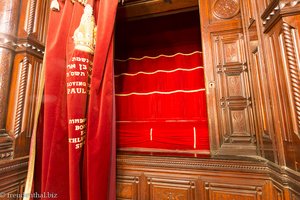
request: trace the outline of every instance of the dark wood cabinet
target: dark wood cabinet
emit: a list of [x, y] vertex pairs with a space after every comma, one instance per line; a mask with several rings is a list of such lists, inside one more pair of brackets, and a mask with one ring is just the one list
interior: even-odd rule
[[[300, 1], [292, 0], [125, 0], [118, 5], [117, 24], [141, 24], [146, 20], [148, 26], [152, 20], [159, 23], [163, 27], [171, 27], [164, 36], [174, 36], [174, 32], [180, 32], [178, 39], [183, 44], [186, 37], [188, 42], [195, 41], [202, 52], [204, 62], [206, 103], [209, 138], [209, 152], [191, 151], [161, 151], [161, 149], [125, 151], [120, 149], [117, 158], [117, 200], [124, 200], [280, 200], [300, 200], [300, 194], [300, 82]], [[0, 2], [0, 68], [0, 199], [20, 199], [13, 195], [23, 193], [27, 170], [29, 149], [35, 115], [36, 97], [42, 66], [50, 1], [26, 0], [22, 1], [11, 0]], [[132, 37], [124, 42], [128, 48], [138, 47], [136, 52], [143, 50], [151, 53], [152, 38], [146, 41], [132, 30]], [[126, 39], [128, 35], [119, 32], [117, 26], [116, 43]], [[197, 37], [184, 34], [200, 30]], [[186, 25], [187, 29], [181, 32], [179, 23]], [[154, 36], [161, 36], [158, 30]], [[116, 45], [116, 54], [120, 51]], [[159, 42], [165, 42], [163, 37]]]

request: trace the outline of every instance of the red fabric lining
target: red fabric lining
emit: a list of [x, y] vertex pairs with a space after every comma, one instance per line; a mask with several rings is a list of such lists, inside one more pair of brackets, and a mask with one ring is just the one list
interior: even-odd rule
[[117, 120], [123, 121], [164, 120], [200, 120], [207, 119], [206, 107], [205, 98], [205, 90], [200, 92], [192, 93], [179, 93], [164, 95], [160, 94], [156, 94], [143, 96], [134, 95], [125, 97], [116, 96], [117, 116]]
[[[170, 149], [174, 149], [187, 150], [194, 149], [194, 126], [196, 130], [196, 149], [201, 150], [207, 150], [209, 149], [207, 133], [207, 120], [202, 121], [197, 121], [175, 122], [161, 122], [157, 121], [151, 122], [121, 122], [117, 123], [117, 131], [119, 139], [117, 145], [122, 148], [131, 147], [149, 148]], [[152, 130], [152, 142], [151, 139], [151, 128]]]
[[[158, 70], [172, 70], [180, 68], [185, 69], [191, 69], [202, 66], [202, 53], [194, 53], [190, 55], [177, 55], [170, 57], [161, 56], [153, 59], [147, 58], [139, 60], [134, 60], [130, 59], [124, 62], [116, 62], [116, 69], [118, 76], [115, 77], [116, 85], [116, 95], [117, 119], [120, 123], [117, 123], [117, 145], [121, 148], [146, 148], [192, 150], [209, 150], [207, 119], [205, 90], [201, 91], [195, 91], [190, 93], [178, 92], [171, 94], [153, 94], [141, 95], [141, 93], [147, 93], [155, 91], [166, 92], [181, 90], [186, 91], [201, 89], [205, 89], [204, 76], [204, 69], [200, 68], [191, 71], [181, 70], [170, 72], [159, 72], [151, 74], [122, 75], [122, 73], [129, 73], [134, 74], [140, 72], [154, 72]], [[120, 96], [125, 94], [129, 96]], [[137, 95], [131, 93], [139, 93]]]
[[[177, 71], [169, 73], [162, 73], [164, 72], [153, 74], [139, 74], [135, 76], [121, 76], [115, 78], [116, 84], [120, 86], [116, 88], [116, 94], [126, 94], [134, 92], [147, 93], [147, 92], [158, 91], [167, 92], [177, 90], [196, 90], [201, 88], [205, 88], [203, 73], [203, 69], [199, 68], [201, 69], [190, 71]], [[140, 83], [142, 84], [135, 84]], [[180, 79], [177, 78], [180, 77]]]

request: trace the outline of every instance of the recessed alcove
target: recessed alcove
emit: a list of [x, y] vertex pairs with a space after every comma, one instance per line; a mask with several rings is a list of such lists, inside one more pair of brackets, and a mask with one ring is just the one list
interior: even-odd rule
[[188, 152], [204, 154], [209, 154], [208, 125], [206, 105], [206, 95], [204, 71], [199, 14], [199, 9], [195, 10], [132, 20], [118, 20], [116, 27], [115, 58], [115, 79], [117, 131], [117, 145], [120, 150], [167, 152]]

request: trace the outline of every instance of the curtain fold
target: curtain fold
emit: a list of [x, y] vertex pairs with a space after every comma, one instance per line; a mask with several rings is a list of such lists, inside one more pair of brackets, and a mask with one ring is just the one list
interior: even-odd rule
[[186, 53], [178, 53], [171, 55], [144, 56], [140, 58], [129, 58], [125, 60], [116, 60], [116, 76], [115, 74], [116, 88], [117, 124], [117, 139], [119, 148], [144, 148], [192, 150], [209, 150], [207, 119], [205, 82], [202, 52], [197, 51]]
[[[44, 194], [39, 199], [53, 199], [53, 195], [62, 200], [82, 200], [115, 199], [115, 133], [113, 63], [113, 36], [116, 11], [118, 0], [103, 0], [87, 1], [91, 4], [97, 27], [95, 38], [96, 43], [94, 53], [78, 49], [75, 45], [90, 46], [91, 44], [84, 40], [83, 45], [79, 42], [91, 35], [81, 34], [86, 28], [80, 28], [83, 15], [86, 11], [81, 3], [66, 0], [59, 2], [60, 11], [51, 11], [46, 46], [45, 67], [45, 88], [44, 93], [42, 133], [38, 134], [36, 172], [35, 183], [41, 183], [41, 187], [36, 187], [37, 194]], [[75, 29], [80, 32], [78, 41], [76, 45]]]

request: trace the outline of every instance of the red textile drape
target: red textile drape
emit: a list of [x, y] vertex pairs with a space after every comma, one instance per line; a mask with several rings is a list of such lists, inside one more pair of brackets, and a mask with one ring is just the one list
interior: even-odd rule
[[162, 55], [153, 57], [133, 58], [126, 60], [117, 60], [116, 65], [116, 74], [115, 78], [116, 82], [117, 124], [117, 141], [120, 148], [134, 147], [147, 148], [192, 150], [209, 150], [206, 106], [205, 83], [202, 53], [197, 51], [186, 54], [180, 53], [166, 56]]
[[[75, 57], [92, 59], [92, 55], [78, 50], [74, 50], [74, 42], [72, 37], [79, 23], [85, 7], [75, 1], [74, 5], [70, 0], [60, 1], [60, 12], [50, 11], [49, 27], [47, 37], [45, 62], [46, 66], [45, 79], [43, 129], [42, 137], [38, 135], [36, 171], [35, 183], [41, 183], [41, 187], [36, 189], [37, 194], [43, 194], [42, 199], [53, 199], [53, 194], [59, 200], [84, 200], [115, 199], [115, 168], [114, 97], [113, 66], [113, 33], [117, 4], [117, 0], [104, 0], [94, 1], [93, 5], [97, 28], [96, 43], [93, 64], [88, 63], [87, 68], [79, 70], [79, 66], [84, 64], [82, 60], [71, 60]], [[67, 73], [72, 73], [74, 70], [79, 73], [84, 72], [83, 81], [78, 77], [68, 77]], [[92, 66], [92, 71], [90, 83], [90, 95], [88, 96], [88, 85], [87, 81], [88, 71]], [[70, 83], [78, 81], [87, 83], [80, 86]], [[67, 68], [68, 64], [74, 64], [74, 68]], [[83, 119], [78, 121], [73, 119]]]

